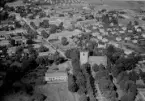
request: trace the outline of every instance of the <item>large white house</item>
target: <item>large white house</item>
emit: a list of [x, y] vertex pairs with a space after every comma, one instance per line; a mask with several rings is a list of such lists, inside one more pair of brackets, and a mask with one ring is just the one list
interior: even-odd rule
[[44, 78], [46, 82], [47, 80], [47, 83], [54, 83], [67, 82], [68, 77], [66, 72], [49, 72], [45, 74], [45, 78]]

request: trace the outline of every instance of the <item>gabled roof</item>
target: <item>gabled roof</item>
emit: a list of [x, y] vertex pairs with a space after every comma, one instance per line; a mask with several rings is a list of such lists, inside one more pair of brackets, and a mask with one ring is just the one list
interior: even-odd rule
[[107, 56], [90, 56], [89, 59], [89, 63], [92, 64], [98, 64], [96, 65], [104, 64], [102, 65], [107, 66]]

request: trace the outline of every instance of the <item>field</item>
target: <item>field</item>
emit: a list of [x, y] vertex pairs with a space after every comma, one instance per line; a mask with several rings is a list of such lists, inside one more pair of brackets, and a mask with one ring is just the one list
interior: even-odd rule
[[44, 101], [78, 101], [78, 95], [74, 94], [72, 94], [72, 93], [68, 91], [67, 87], [67, 83], [63, 83], [59, 84], [47, 84], [43, 86], [40, 85], [40, 86], [37, 87], [36, 85], [37, 88], [35, 92], [38, 92], [43, 94], [47, 96], [47, 99]]

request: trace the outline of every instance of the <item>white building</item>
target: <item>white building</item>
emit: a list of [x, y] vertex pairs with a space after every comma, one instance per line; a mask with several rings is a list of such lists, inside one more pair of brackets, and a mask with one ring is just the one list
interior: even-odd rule
[[80, 64], [82, 65], [87, 63], [88, 62], [89, 52], [87, 51], [82, 52], [84, 51], [80, 52]]
[[67, 82], [68, 77], [66, 72], [48, 72], [44, 75], [46, 76], [44, 78], [46, 82], [47, 80], [47, 83], [56, 83], [63, 82]]

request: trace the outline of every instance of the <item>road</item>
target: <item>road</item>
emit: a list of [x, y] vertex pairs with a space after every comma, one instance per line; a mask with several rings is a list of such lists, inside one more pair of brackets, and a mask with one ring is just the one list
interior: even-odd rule
[[[45, 44], [45, 46], [51, 50], [53, 50], [55, 52], [56, 51], [60, 53], [64, 58], [66, 58], [65, 53], [58, 48], [57, 48], [47, 40], [46, 39], [42, 39], [42, 44]], [[22, 18], [23, 21], [28, 25], [29, 25], [32, 30], [34, 30], [34, 29], [30, 24], [25, 18]], [[36, 29], [37, 33], [40, 33], [37, 31]], [[50, 49], [50, 48], [51, 48], [52, 49]]]
[[97, 84], [95, 86], [97, 90], [98, 95], [97, 99], [100, 101], [109, 101], [104, 97], [103, 97], [99, 88], [99, 86], [96, 82], [95, 84]]
[[60, 53], [65, 59], [66, 57], [64, 52], [63, 52], [58, 48], [54, 47], [54, 45], [53, 45], [48, 41], [44, 39], [43, 39], [42, 43], [48, 48], [50, 48], [55, 52], [56, 51]]

